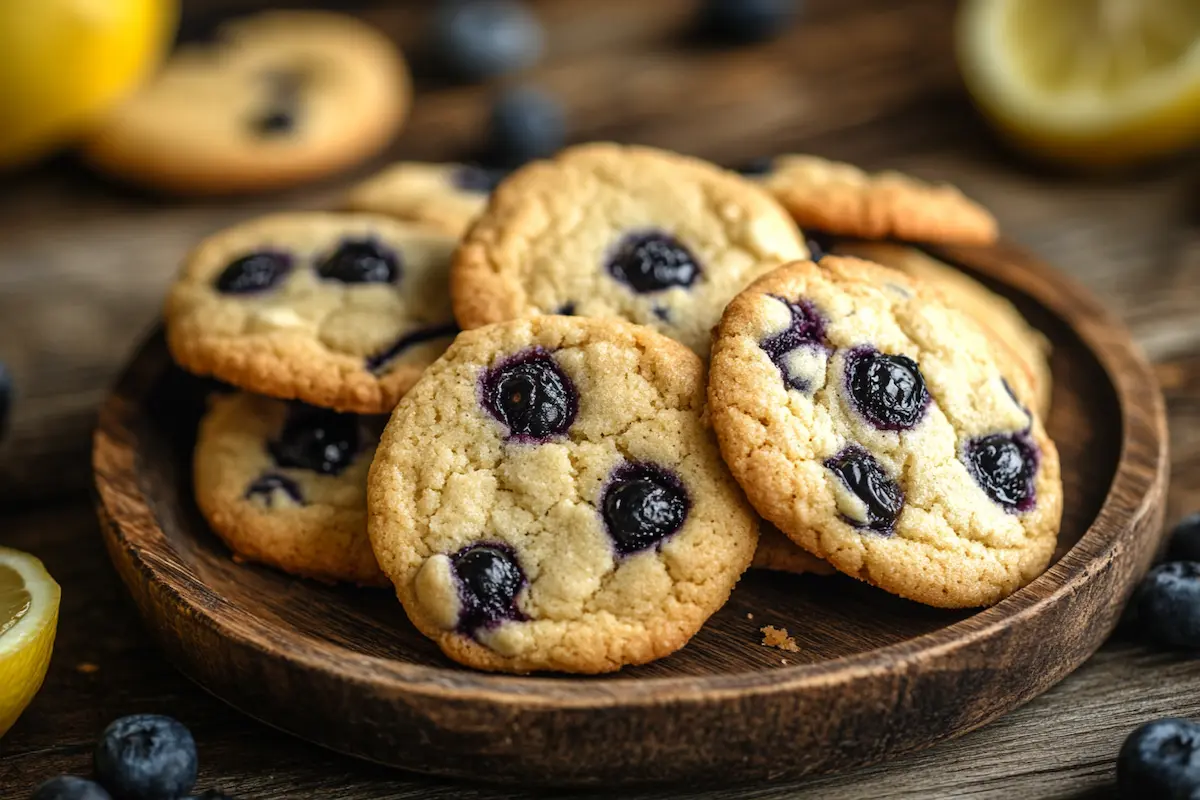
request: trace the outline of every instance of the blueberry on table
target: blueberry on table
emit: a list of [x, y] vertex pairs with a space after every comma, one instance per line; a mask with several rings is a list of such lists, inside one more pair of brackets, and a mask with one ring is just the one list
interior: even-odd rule
[[1200, 561], [1200, 512], [1194, 512], [1181, 520], [1171, 531], [1168, 547], [1168, 559], [1174, 561]]
[[477, 81], [527, 68], [540, 60], [544, 44], [544, 32], [537, 18], [524, 3], [513, 0], [449, 0], [439, 5], [432, 22], [431, 37], [437, 59], [450, 76], [464, 81]]
[[58, 776], [40, 785], [31, 796], [31, 800], [112, 800], [111, 795], [100, 785], [90, 780], [72, 776]]
[[1127, 738], [1121, 748], [1117, 764], [1117, 775], [1120, 797], [1124, 800], [1191, 800], [1200, 792], [1200, 724], [1184, 719], [1166, 718], [1147, 723], [1134, 730]]
[[121, 800], [163, 800], [167, 798], [179, 798], [190, 792], [196, 781], [198, 764], [195, 742], [189, 730], [177, 720], [162, 715], [140, 714], [121, 718], [109, 725], [97, 745], [94, 755], [95, 774], [101, 784]]
[[1140, 627], [1152, 640], [1167, 646], [1190, 649], [1200, 649], [1200, 562], [1189, 561], [1163, 563], [1150, 571], [1138, 588], [1135, 599]]
[[778, 36], [794, 20], [799, 4], [797, 0], [706, 0], [703, 11], [703, 21], [708, 33], [720, 39], [740, 43], [764, 41]]
[[526, 87], [518, 87], [505, 91], [498, 96], [491, 111], [488, 147], [490, 156], [497, 164], [514, 168], [534, 159], [548, 157], [563, 147], [566, 136], [566, 122], [564, 109], [557, 99], [539, 90]]

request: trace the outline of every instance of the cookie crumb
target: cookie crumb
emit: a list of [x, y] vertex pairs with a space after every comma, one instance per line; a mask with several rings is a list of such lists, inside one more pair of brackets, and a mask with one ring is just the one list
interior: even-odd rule
[[753, 614], [748, 612], [746, 615], [746, 619], [749, 620], [753, 620]]
[[800, 649], [792, 637], [788, 635], [786, 628], [778, 628], [768, 625], [760, 629], [763, 635], [762, 646], [774, 647], [789, 652], [799, 652]]
[[82, 674], [93, 674], [99, 671], [99, 666], [93, 663], [87, 662], [81, 662], [75, 666], [76, 671]]

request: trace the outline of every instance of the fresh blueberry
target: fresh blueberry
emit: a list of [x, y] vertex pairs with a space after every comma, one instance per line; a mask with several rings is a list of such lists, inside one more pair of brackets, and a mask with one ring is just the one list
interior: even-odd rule
[[447, 73], [454, 78], [466, 81], [478, 81], [530, 67], [540, 59], [544, 45], [543, 29], [537, 18], [524, 3], [513, 0], [447, 0], [439, 5], [433, 17], [431, 34], [436, 56]]
[[690, 287], [701, 273], [697, 257], [672, 235], [661, 232], [644, 232], [628, 233], [620, 240], [607, 258], [607, 269], [614, 279], [629, 286], [637, 293], [651, 293], [675, 287]]
[[866, 512], [866, 520], [848, 519], [851, 524], [883, 534], [891, 532], [903, 506], [904, 494], [900, 488], [885, 472], [881, 464], [864, 449], [852, 444], [824, 462], [824, 466], [832, 471], [841, 481], [849, 491], [862, 501]]
[[260, 292], [272, 287], [289, 274], [292, 267], [292, 258], [284, 253], [269, 251], [262, 251], [239, 257], [228, 264], [215, 281], [216, 290], [226, 294], [242, 294]]
[[452, 322], [417, 329], [403, 335], [386, 349], [367, 358], [365, 364], [368, 370], [375, 374], [383, 374], [392, 362], [410, 348], [426, 342], [453, 337], [459, 332], [457, 325]]
[[324, 278], [349, 283], [393, 283], [398, 279], [401, 269], [399, 254], [372, 239], [346, 240], [318, 266], [318, 273]]
[[929, 404], [930, 398], [925, 382], [916, 362], [906, 356], [883, 354], [869, 347], [861, 347], [851, 350], [846, 357], [846, 384], [849, 396], [856, 411], [877, 428], [892, 431], [912, 429], [923, 417]]
[[31, 800], [112, 800], [111, 795], [100, 785], [92, 781], [73, 776], [61, 776], [52, 779], [40, 785], [31, 796]]
[[1154, 641], [1168, 646], [1196, 650], [1200, 650], [1200, 561], [1176, 561], [1159, 565], [1150, 571], [1139, 586], [1135, 599], [1140, 628]]
[[479, 194], [490, 194], [507, 174], [506, 170], [488, 168], [470, 164], [464, 164], [455, 169], [451, 177], [451, 181], [455, 187], [463, 191]]
[[514, 168], [534, 159], [548, 157], [563, 147], [566, 136], [566, 122], [564, 108], [554, 97], [536, 89], [517, 86], [498, 95], [491, 112], [488, 145], [491, 158], [500, 165]]
[[1026, 432], [990, 435], [967, 442], [963, 449], [963, 460], [974, 478], [988, 496], [1007, 511], [1014, 513], [1028, 511], [1034, 506], [1036, 499], [1034, 481], [1039, 462], [1038, 448]]
[[180, 797], [190, 792], [196, 780], [198, 763], [195, 743], [191, 733], [181, 722], [166, 716], [142, 714], [120, 718], [108, 726], [94, 751], [94, 767], [97, 780], [120, 800], [161, 800]]
[[1200, 561], [1200, 512], [1195, 512], [1183, 518], [1171, 531], [1168, 546], [1168, 560]]
[[247, 488], [244, 495], [245, 499], [260, 497], [264, 505], [269, 508], [274, 506], [274, 499], [276, 491], [282, 491], [290, 497], [292, 501], [298, 504], [303, 504], [303, 494], [298, 484], [290, 478], [284, 475], [276, 473], [266, 473], [254, 480]]
[[777, 296], [774, 298], [786, 306], [791, 316], [791, 323], [786, 329], [761, 342], [760, 346], [780, 371], [786, 386], [799, 391], [808, 391], [810, 387], [807, 379], [803, 376], [792, 375], [787, 367], [786, 356], [800, 347], [825, 347], [825, 322], [812, 302], [803, 298], [793, 303], [785, 298]]
[[573, 422], [578, 408], [578, 396], [570, 380], [561, 370], [549, 353], [539, 349], [534, 349], [509, 360], [486, 372], [481, 381], [481, 402], [485, 409], [496, 419], [509, 428], [509, 435], [519, 440], [540, 441], [564, 433]]
[[359, 419], [356, 415], [339, 413], [324, 409], [296, 404], [291, 407], [283, 429], [278, 439], [269, 443], [268, 447], [276, 463], [282, 467], [293, 467], [331, 475], [338, 475], [350, 464], [360, 449]]
[[720, 39], [740, 43], [763, 41], [777, 36], [795, 19], [799, 4], [798, 0], [706, 0], [703, 11], [705, 24], [710, 34]]
[[1127, 737], [1120, 750], [1117, 762], [1117, 782], [1121, 800], [1192, 800], [1200, 790], [1200, 725], [1187, 719], [1167, 718], [1147, 723], [1137, 728]]
[[0, 438], [4, 435], [8, 427], [8, 421], [11, 410], [14, 391], [14, 385], [11, 373], [4, 362], [0, 362]]
[[682, 482], [673, 474], [653, 464], [625, 464], [617, 469], [604, 490], [600, 505], [607, 530], [612, 537], [618, 554], [626, 555], [652, 547], [681, 528], [690, 508], [690, 499]]
[[468, 546], [451, 557], [452, 566], [459, 583], [459, 595], [462, 608], [460, 615], [459, 630], [470, 634], [482, 627], [490, 627], [504, 619], [523, 619], [516, 602], [519, 593], [526, 583], [526, 578], [511, 548], [499, 543], [481, 543]]

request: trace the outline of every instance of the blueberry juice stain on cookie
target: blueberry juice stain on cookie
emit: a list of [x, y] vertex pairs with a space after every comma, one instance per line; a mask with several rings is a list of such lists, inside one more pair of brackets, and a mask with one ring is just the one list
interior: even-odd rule
[[245, 500], [257, 500], [268, 508], [274, 507], [276, 493], [281, 491], [296, 505], [304, 505], [304, 496], [298, 483], [290, 478], [280, 473], [268, 472], [253, 481], [247, 488], [244, 496]]
[[904, 493], [896, 483], [886, 473], [882, 465], [862, 447], [852, 444], [824, 462], [824, 466], [836, 475], [847, 493], [838, 495], [837, 502], [840, 513], [853, 526], [884, 535], [890, 535], [903, 507]]
[[514, 551], [506, 545], [493, 542], [483, 542], [467, 546], [450, 557], [451, 568], [456, 580], [460, 606], [458, 628], [460, 633], [472, 636], [481, 629], [491, 628], [506, 620], [519, 621], [527, 619], [517, 606], [517, 599], [527, 580]]
[[910, 430], [921, 421], [930, 402], [930, 396], [923, 377], [916, 362], [907, 356], [883, 354], [869, 347], [857, 347], [848, 352], [845, 359], [846, 389], [852, 405], [859, 414], [878, 429], [890, 431]]
[[674, 237], [664, 232], [656, 231], [629, 232], [617, 243], [606, 260], [606, 266], [609, 273], [616, 280], [640, 294], [657, 292], [676, 287], [686, 288], [691, 286], [701, 274], [698, 259]]
[[479, 392], [481, 404], [488, 413], [508, 429], [510, 438], [519, 442], [541, 442], [565, 433], [573, 422], [578, 410], [578, 395], [575, 387], [547, 351], [537, 348], [517, 355], [486, 371], [481, 378]]
[[1010, 513], [1021, 513], [1031, 510], [1037, 504], [1034, 482], [1040, 459], [1038, 447], [1026, 430], [1021, 432], [993, 434], [968, 441], [962, 449], [962, 458], [972, 476], [991, 500]]
[[617, 468], [603, 491], [600, 506], [601, 513], [618, 555], [625, 556], [654, 547], [679, 530], [685, 522], [691, 503], [684, 484], [675, 474], [657, 465], [644, 463], [627, 463]]
[[288, 254], [275, 251], [261, 251], [242, 256], [231, 261], [217, 277], [214, 283], [216, 290], [223, 294], [250, 294], [265, 291], [274, 287], [290, 273], [294, 261]]
[[[808, 392], [817, 388], [816, 381], [811, 369], [803, 369], [799, 355], [815, 356], [823, 360], [827, 354], [824, 320], [812, 302], [802, 298], [795, 302], [779, 297], [774, 297], [788, 308], [791, 317], [790, 324], [781, 332], [761, 341], [760, 346], [779, 370], [786, 386], [797, 391]], [[823, 375], [823, 366], [820, 371]]]

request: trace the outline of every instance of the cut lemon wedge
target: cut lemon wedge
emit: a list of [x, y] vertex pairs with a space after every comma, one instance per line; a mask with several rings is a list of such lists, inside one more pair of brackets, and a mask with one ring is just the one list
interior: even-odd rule
[[41, 686], [48, 667], [55, 637], [60, 599], [60, 588], [36, 557], [0, 546], [0, 736], [4, 735], [28, 705]]
[[1119, 166], [1178, 151], [1200, 142], [1200, 3], [1195, 0], [966, 0], [960, 8], [956, 36], [959, 62], [967, 88], [986, 115], [1019, 146], [1044, 157], [1079, 166]]

